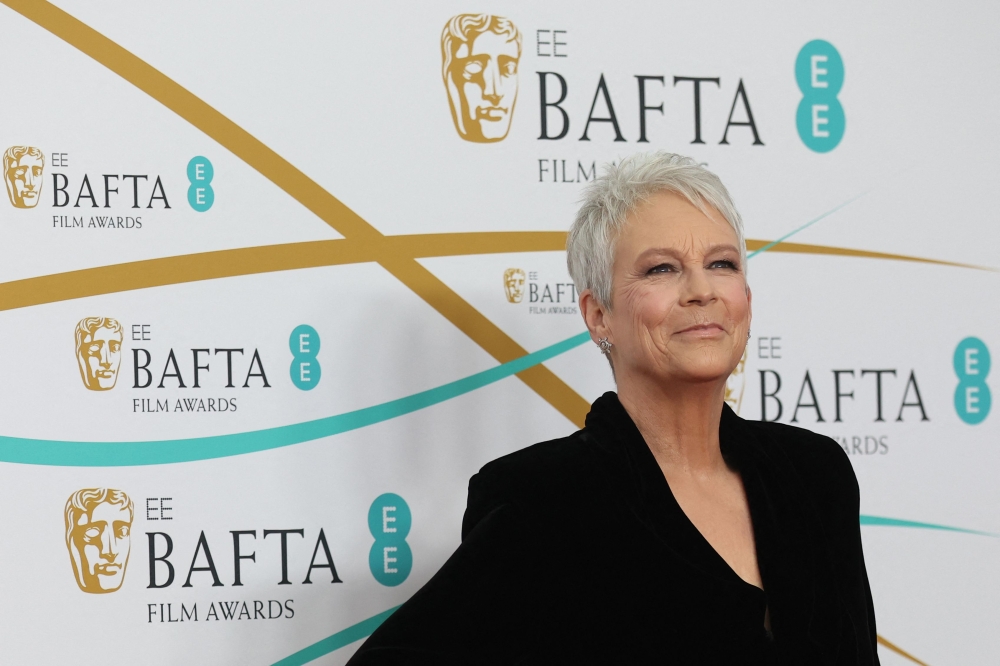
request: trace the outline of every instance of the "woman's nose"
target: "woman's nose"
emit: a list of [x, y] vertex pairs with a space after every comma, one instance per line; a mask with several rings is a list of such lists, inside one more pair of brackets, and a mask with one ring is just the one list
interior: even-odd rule
[[689, 304], [704, 304], [714, 299], [714, 291], [710, 280], [704, 269], [698, 268], [685, 270], [682, 281], [683, 286], [682, 297], [683, 302]]

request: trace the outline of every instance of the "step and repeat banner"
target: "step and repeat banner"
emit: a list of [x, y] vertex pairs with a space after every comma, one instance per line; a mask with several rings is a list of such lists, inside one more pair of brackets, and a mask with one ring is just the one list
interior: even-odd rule
[[795, 424], [834, 437], [849, 455], [861, 484], [861, 523], [884, 664], [991, 664], [999, 653], [1000, 422], [991, 402], [998, 385], [990, 361], [1000, 350], [1000, 235], [994, 193], [1000, 170], [998, 6], [987, 3], [844, 3], [630, 2], [359, 3], [111, 2], [1, 0], [0, 139], [6, 197], [0, 196], [0, 516], [0, 662], [21, 664], [343, 664], [376, 625], [424, 584], [459, 543], [468, 478], [492, 458], [578, 429], [592, 399], [615, 387], [607, 365], [585, 332], [562, 248], [582, 189], [606, 164], [638, 151], [663, 149], [693, 156], [723, 177], [746, 220], [754, 317], [747, 355], [729, 382], [727, 398], [743, 417]]

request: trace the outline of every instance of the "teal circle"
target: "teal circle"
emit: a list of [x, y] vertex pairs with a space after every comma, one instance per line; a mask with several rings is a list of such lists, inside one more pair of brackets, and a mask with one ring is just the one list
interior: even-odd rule
[[985, 380], [991, 369], [991, 357], [987, 346], [978, 338], [970, 336], [962, 340], [957, 346], [953, 358], [953, 366], [957, 376], [963, 381], [971, 380], [985, 383]]
[[[381, 539], [397, 539], [401, 541], [405, 539], [409, 533], [411, 526], [411, 514], [407, 502], [401, 497], [393, 493], [385, 493], [374, 500], [368, 512], [368, 524], [370, 532], [377, 541]], [[390, 517], [395, 520], [383, 520]]]
[[991, 392], [987, 384], [969, 384], [960, 382], [956, 389], [954, 396], [954, 405], [959, 417], [967, 424], [974, 425], [981, 423], [987, 417], [991, 407]]
[[805, 97], [801, 101], [796, 112], [796, 121], [797, 129], [801, 139], [806, 146], [815, 152], [824, 153], [833, 150], [840, 142], [843, 137], [846, 123], [843, 107], [837, 99], [832, 97], [822, 99]]
[[801, 92], [807, 97], [814, 95], [826, 95], [830, 97], [838, 96], [844, 81], [844, 67], [842, 59], [836, 48], [830, 43], [824, 40], [817, 39], [809, 42], [802, 47], [795, 61], [795, 73], [796, 81]]
[[210, 209], [214, 203], [214, 191], [210, 185], [192, 184], [189, 188], [187, 194], [189, 204], [196, 212], [204, 212]]
[[300, 390], [307, 391], [314, 389], [320, 381], [322, 374], [321, 366], [317, 360], [313, 359], [303, 359], [299, 358], [292, 361], [290, 368], [290, 377], [294, 385]]
[[289, 342], [289, 346], [290, 350], [294, 356], [301, 356], [316, 357], [320, 349], [320, 337], [316, 329], [309, 325], [303, 324], [293, 329], [290, 335]]
[[[214, 169], [210, 161], [206, 158], [202, 156], [196, 156], [191, 159], [187, 166], [187, 177], [189, 182], [193, 185], [198, 184], [203, 185], [207, 185], [211, 183], [214, 177]], [[200, 166], [200, 174], [198, 168]]]
[[406, 580], [412, 569], [412, 552], [408, 544], [404, 541], [389, 543], [383, 543], [376, 541], [372, 546], [369, 553], [369, 563], [370, 569], [376, 581], [385, 586], [392, 587], [399, 585]]
[[991, 392], [986, 380], [991, 368], [991, 358], [987, 346], [978, 338], [970, 336], [962, 340], [957, 346], [953, 356], [953, 367], [959, 379], [954, 395], [954, 406], [959, 417], [967, 424], [974, 425], [982, 422], [988, 416], [992, 403]]

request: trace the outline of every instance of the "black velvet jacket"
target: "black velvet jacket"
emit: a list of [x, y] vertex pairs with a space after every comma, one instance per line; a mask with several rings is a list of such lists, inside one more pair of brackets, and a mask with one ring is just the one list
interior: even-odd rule
[[[471, 479], [461, 545], [439, 572], [371, 636], [349, 663], [355, 666], [378, 664], [711, 664], [878, 665], [874, 612], [860, 540], [858, 486], [849, 458], [832, 439], [784, 424], [746, 421], [725, 406], [720, 425], [721, 450], [728, 464], [742, 474], [752, 519], [764, 591], [743, 581], [701, 535], [679, 507], [653, 455], [614, 392], [596, 400], [583, 429], [565, 438], [537, 444], [489, 463]], [[772, 636], [763, 627], [765, 608], [769, 608]]]

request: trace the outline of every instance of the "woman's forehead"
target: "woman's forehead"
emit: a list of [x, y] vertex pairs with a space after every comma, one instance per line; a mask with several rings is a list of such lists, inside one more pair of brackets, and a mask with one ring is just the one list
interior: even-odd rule
[[718, 211], [706, 204], [704, 212], [682, 195], [674, 193], [661, 193], [653, 196], [629, 215], [618, 240], [618, 250], [638, 254], [655, 247], [680, 251], [703, 251], [713, 247], [729, 244], [735, 247], [738, 241], [735, 231]]

